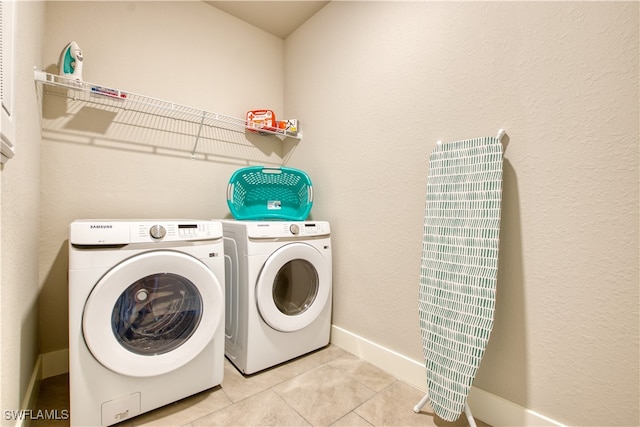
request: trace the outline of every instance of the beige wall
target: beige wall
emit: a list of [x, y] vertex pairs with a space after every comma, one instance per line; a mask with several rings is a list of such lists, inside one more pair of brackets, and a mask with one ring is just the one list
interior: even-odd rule
[[[496, 326], [475, 386], [570, 425], [638, 425], [638, 3], [530, 3], [332, 2], [284, 42], [199, 2], [47, 2], [45, 24], [42, 3], [20, 2], [24, 20], [21, 50], [22, 136], [16, 157], [2, 170], [2, 260], [2, 408], [17, 409], [39, 351], [35, 342], [38, 254], [40, 259], [40, 354], [67, 347], [67, 225], [80, 217], [226, 217], [224, 190], [229, 176], [240, 164], [277, 163], [290, 154], [288, 165], [308, 170], [317, 189], [313, 217], [332, 221], [334, 242], [334, 324], [416, 360], [421, 359], [416, 300], [428, 154], [436, 142], [495, 134], [501, 126], [507, 130], [502, 238]], [[188, 159], [193, 138], [154, 132], [155, 127], [173, 125], [124, 117], [122, 124], [87, 109], [72, 117], [66, 110], [78, 105], [45, 98], [40, 147], [31, 66], [52, 69], [64, 44], [75, 39], [85, 52], [85, 80], [238, 117], [250, 108], [269, 107], [301, 120], [305, 138], [298, 144], [240, 136], [207, 130], [195, 161]], [[99, 17], [117, 17], [119, 26]]]
[[[41, 253], [42, 300], [47, 302], [40, 305], [41, 353], [67, 348], [67, 265], [68, 223], [79, 218], [219, 218], [227, 216], [226, 185], [233, 170], [250, 163], [280, 163], [281, 142], [269, 137], [245, 137], [244, 133], [230, 133], [204, 127], [197, 149], [197, 160], [191, 160], [190, 153], [196, 140], [197, 130], [180, 123], [147, 115], [128, 114], [113, 116], [62, 98], [45, 96], [43, 118], [41, 221], [42, 226]], [[84, 52], [83, 77], [86, 81], [214, 112], [242, 118], [248, 109], [271, 108], [278, 114], [283, 112], [283, 41], [201, 2], [182, 2], [52, 2], [47, 4], [47, 19], [42, 66], [54, 72], [59, 53], [68, 41], [75, 40]], [[118, 26], [112, 20], [95, 17], [117, 17]], [[168, 132], [155, 132], [162, 127]]]
[[334, 324], [415, 360], [422, 360], [417, 305], [422, 224], [429, 154], [437, 140], [449, 141], [496, 134], [500, 127], [507, 130], [499, 279], [494, 332], [474, 385], [567, 425], [638, 425], [639, 378], [638, 307], [638, 127], [638, 3], [546, 2], [332, 2], [285, 41], [285, 112], [304, 123], [305, 138], [291, 157], [291, 165], [308, 170], [316, 186], [313, 218], [331, 220], [334, 246]]
[[[38, 107], [33, 88], [33, 66], [39, 62], [41, 37], [44, 26], [44, 5], [36, 2], [16, 2], [16, 14], [17, 24], [15, 65], [16, 69], [15, 82], [16, 155], [1, 168], [0, 241], [0, 300], [2, 304], [0, 311], [0, 361], [0, 409], [5, 410], [19, 410], [29, 384], [38, 354], [38, 261], [40, 161], [40, 128]], [[6, 425], [14, 423], [6, 420], [3, 412], [1, 424]]]

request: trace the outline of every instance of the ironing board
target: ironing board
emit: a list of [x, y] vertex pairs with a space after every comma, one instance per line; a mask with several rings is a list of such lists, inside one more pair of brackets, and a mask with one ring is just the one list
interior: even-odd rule
[[438, 143], [430, 155], [425, 212], [419, 294], [419, 314], [427, 377], [427, 394], [413, 409], [417, 413], [428, 400], [435, 414], [447, 421], [456, 421], [464, 410], [471, 426], [476, 426], [466, 401], [472, 384], [484, 353], [493, 325], [497, 274], [502, 188], [503, 148], [501, 142], [504, 131], [500, 130], [497, 137], [478, 138], [444, 144]]

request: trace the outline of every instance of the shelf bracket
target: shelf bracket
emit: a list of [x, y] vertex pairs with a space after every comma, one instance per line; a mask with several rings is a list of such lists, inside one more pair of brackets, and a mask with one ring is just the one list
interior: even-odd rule
[[202, 111], [202, 116], [196, 137], [196, 138], [191, 154], [191, 159], [195, 161], [195, 154], [196, 150], [200, 137], [206, 114], [206, 111]]

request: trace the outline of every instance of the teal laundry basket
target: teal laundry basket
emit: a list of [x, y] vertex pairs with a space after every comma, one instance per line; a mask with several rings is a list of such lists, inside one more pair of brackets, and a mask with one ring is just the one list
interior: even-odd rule
[[253, 166], [239, 169], [231, 176], [227, 189], [227, 203], [234, 218], [238, 220], [306, 220], [310, 212], [313, 202], [313, 187], [309, 176], [303, 171], [297, 169], [285, 167], [275, 167]]

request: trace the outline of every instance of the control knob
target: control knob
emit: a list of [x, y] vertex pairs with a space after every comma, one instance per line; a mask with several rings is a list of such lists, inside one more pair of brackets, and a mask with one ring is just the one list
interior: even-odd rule
[[151, 227], [149, 232], [152, 238], [157, 239], [162, 239], [166, 234], [166, 230], [163, 226], [159, 225], [155, 225]]
[[297, 224], [291, 224], [289, 228], [291, 233], [295, 235], [296, 235], [300, 232], [299, 227]]

